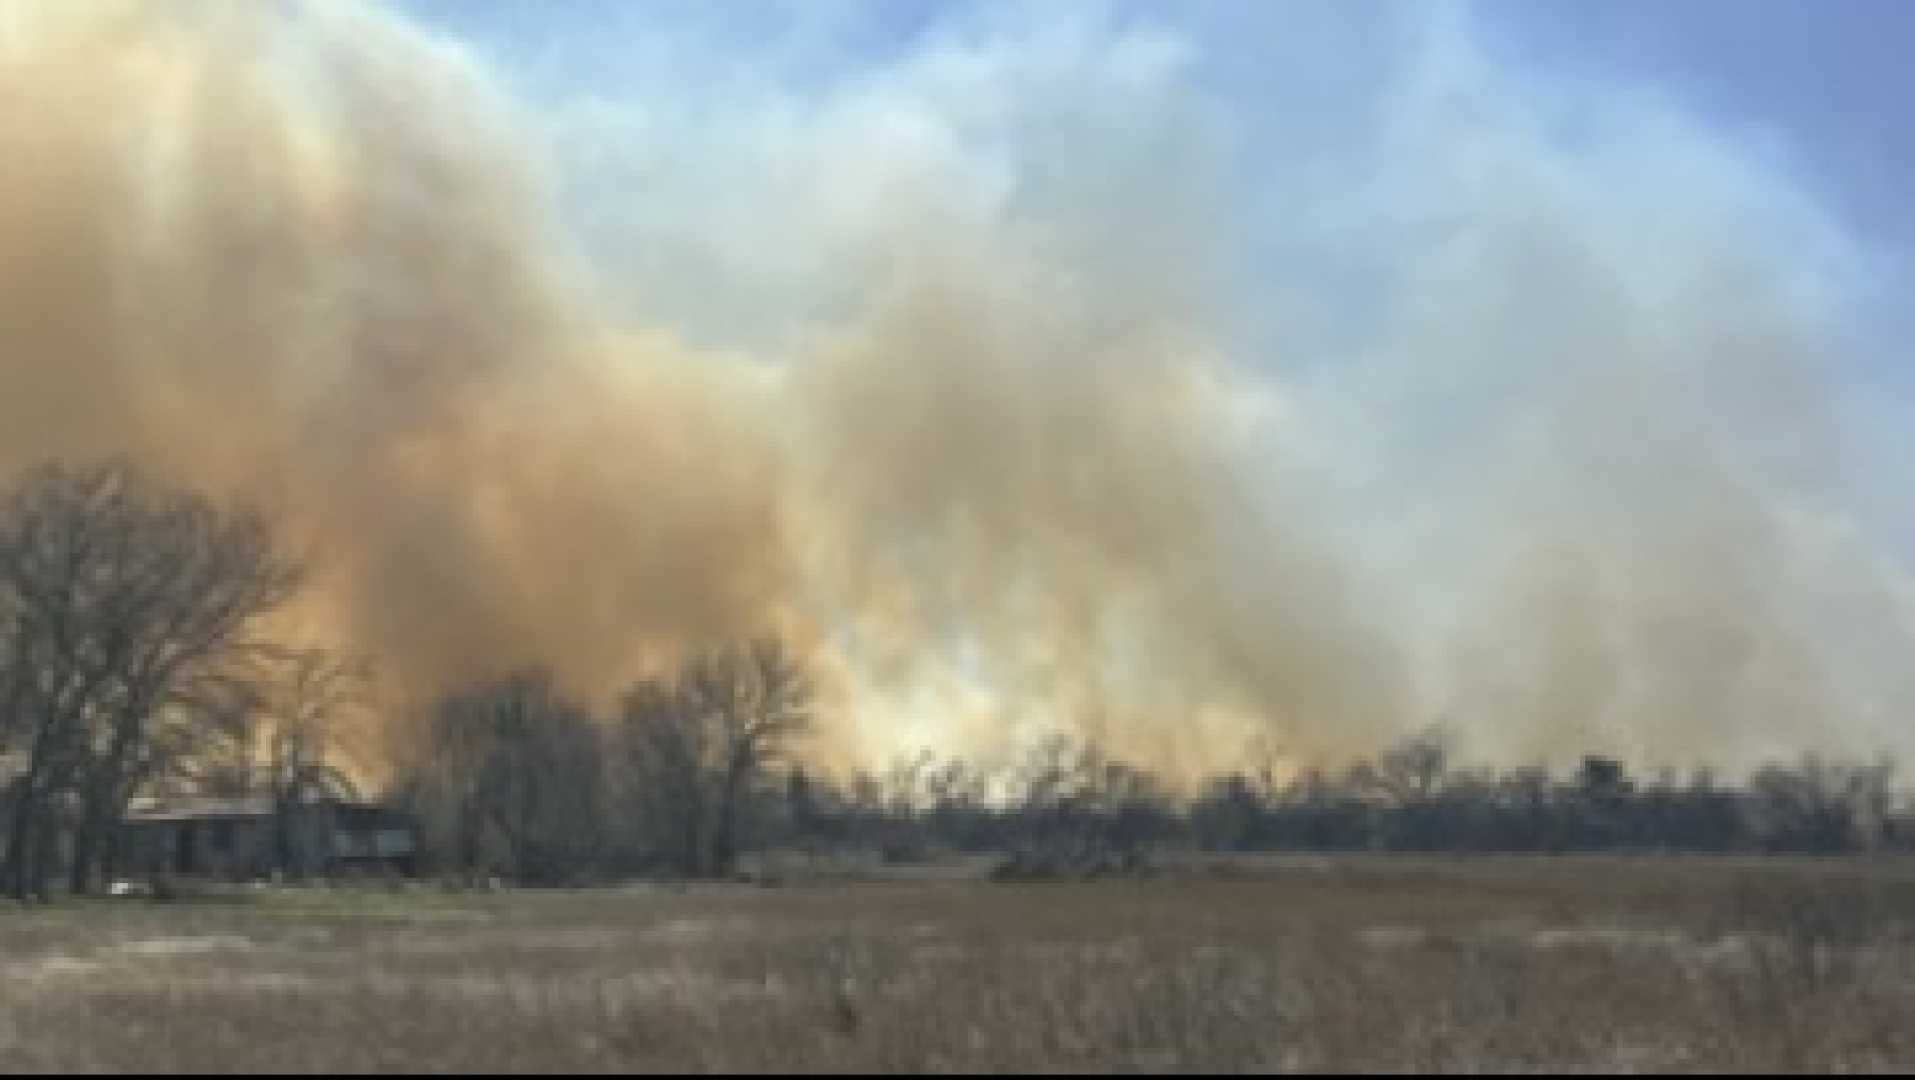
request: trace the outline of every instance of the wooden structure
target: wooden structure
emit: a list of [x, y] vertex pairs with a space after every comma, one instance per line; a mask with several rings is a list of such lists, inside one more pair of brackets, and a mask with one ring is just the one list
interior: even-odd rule
[[135, 801], [122, 823], [112, 860], [118, 874], [169, 874], [241, 879], [267, 877], [278, 871], [295, 877], [413, 873], [418, 829], [410, 816], [358, 796], [344, 782], [311, 784], [294, 798], [281, 800], [270, 795], [154, 797]]

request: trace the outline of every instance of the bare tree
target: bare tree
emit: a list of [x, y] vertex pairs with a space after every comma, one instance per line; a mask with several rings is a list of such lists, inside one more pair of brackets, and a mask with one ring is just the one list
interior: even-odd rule
[[[4, 722], [27, 757], [10, 828], [6, 884], [15, 895], [44, 892], [56, 832], [65, 823], [74, 827], [70, 883], [77, 892], [90, 887], [105, 840], [137, 786], [242, 734], [248, 658], [259, 619], [292, 597], [302, 577], [300, 564], [281, 551], [269, 522], [250, 507], [224, 511], [197, 494], [155, 483], [121, 460], [75, 468], [51, 464], [30, 471], [0, 509], [0, 608], [4, 612], [11, 716]], [[57, 820], [63, 802], [73, 821]]]
[[1380, 777], [1398, 801], [1407, 803], [1427, 800], [1433, 796], [1444, 779], [1449, 763], [1451, 739], [1447, 727], [1439, 722], [1403, 738], [1382, 753], [1379, 760]]
[[468, 880], [482, 872], [503, 872], [522, 882], [553, 882], [573, 876], [596, 863], [601, 845], [603, 760], [598, 728], [586, 711], [557, 693], [549, 673], [534, 668], [445, 697], [434, 711], [417, 793], [423, 812], [449, 834], [452, 860]]
[[631, 786], [656, 835], [663, 834], [682, 870], [696, 874], [722, 873], [732, 865], [739, 851], [740, 822], [747, 796], [785, 752], [791, 740], [810, 729], [813, 687], [781, 640], [767, 637], [699, 653], [686, 660], [673, 683], [653, 679], [640, 682], [626, 694], [620, 716]]
[[620, 766], [616, 778], [636, 845], [667, 854], [680, 871], [692, 874], [703, 872], [713, 816], [710, 789], [711, 732], [685, 704], [675, 681], [650, 677], [632, 686], [623, 697], [619, 713]]
[[273, 810], [273, 859], [277, 870], [299, 877], [312, 871], [312, 854], [298, 841], [306, 833], [304, 816], [313, 792], [326, 786], [338, 773], [333, 759], [340, 751], [338, 725], [348, 714], [369, 707], [370, 675], [367, 663], [321, 648], [275, 650], [267, 659], [270, 674], [262, 680], [259, 710]]
[[790, 739], [809, 729], [813, 687], [779, 638], [759, 638], [742, 648], [724, 648], [694, 658], [683, 675], [687, 701], [693, 715], [716, 727], [721, 755], [710, 870], [719, 873], [730, 867], [738, 852], [738, 826], [742, 802], [751, 785], [761, 778], [764, 767], [784, 753]]
[[490, 741], [481, 706], [473, 693], [451, 694], [437, 701], [426, 718], [423, 740], [413, 749], [417, 754], [400, 786], [406, 790], [406, 801], [420, 816], [444, 863], [470, 880], [477, 871], [481, 854], [478, 833], [480, 778]]

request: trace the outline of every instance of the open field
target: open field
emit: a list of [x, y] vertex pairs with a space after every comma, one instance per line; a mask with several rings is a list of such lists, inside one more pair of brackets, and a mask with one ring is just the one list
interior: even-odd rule
[[1879, 1069], [1915, 1063], [1915, 864], [1905, 862], [1583, 858], [1342, 858], [1239, 860], [1143, 880], [1009, 885], [947, 880], [756, 886], [635, 886], [584, 892], [453, 894], [421, 886], [403, 891], [285, 890], [196, 902], [96, 901], [0, 913], [0, 1070], [521, 1070], [1476, 1069]]

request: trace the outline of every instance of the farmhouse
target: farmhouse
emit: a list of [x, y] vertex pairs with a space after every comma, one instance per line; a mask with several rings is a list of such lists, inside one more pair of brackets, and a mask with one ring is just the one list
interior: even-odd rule
[[[108, 847], [106, 870], [117, 875], [174, 874], [234, 878], [264, 877], [279, 869], [297, 876], [413, 873], [418, 829], [410, 816], [360, 796], [343, 774], [324, 768], [316, 770], [291, 798], [275, 799], [270, 781], [254, 775], [214, 796], [203, 791], [154, 791], [134, 799]], [[0, 860], [4, 857], [14, 786], [23, 770], [21, 755], [0, 755]], [[76, 808], [69, 801], [57, 805], [54, 866], [58, 873], [71, 857]]]
[[409, 817], [381, 805], [337, 792], [326, 792], [294, 802], [278, 803], [270, 796], [190, 797], [136, 801], [123, 822], [115, 860], [122, 872], [142, 874], [160, 873], [233, 878], [263, 877], [280, 868], [296, 874], [328, 876], [361, 873], [412, 873], [416, 848], [416, 829]]

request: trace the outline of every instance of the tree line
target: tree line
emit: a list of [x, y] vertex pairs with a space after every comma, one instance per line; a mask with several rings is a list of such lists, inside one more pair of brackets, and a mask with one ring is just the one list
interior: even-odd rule
[[900, 762], [884, 774], [856, 776], [843, 787], [794, 771], [784, 799], [784, 842], [854, 846], [906, 861], [940, 850], [1006, 853], [1006, 870], [1033, 874], [1106, 872], [1146, 866], [1152, 853], [1168, 850], [1224, 852], [1335, 851], [1554, 853], [1614, 851], [1823, 854], [1915, 849], [1915, 809], [1894, 788], [1891, 762], [1837, 763], [1815, 757], [1763, 765], [1738, 784], [1725, 783], [1707, 768], [1683, 777], [1665, 767], [1639, 779], [1619, 760], [1591, 754], [1566, 776], [1535, 766], [1499, 770], [1456, 765], [1442, 728], [1407, 735], [1391, 748], [1339, 770], [1305, 769], [1283, 779], [1267, 768], [1226, 771], [1179, 790], [1147, 769], [1111, 760], [1094, 746], [1062, 735], [1039, 745], [1021, 765], [993, 770], [927, 754]]
[[[1827, 852], [1915, 848], [1915, 821], [1891, 789], [1891, 765], [1802, 761], [1763, 767], [1738, 784], [1658, 769], [1639, 779], [1617, 760], [1592, 755], [1569, 777], [1538, 768], [1459, 768], [1441, 728], [1427, 729], [1342, 770], [1311, 769], [1279, 779], [1270, 768], [1231, 770], [1184, 787], [1068, 736], [1045, 740], [1014, 765], [994, 768], [921, 754], [881, 772], [835, 777], [803, 767], [802, 740], [813, 724], [814, 691], [801, 659], [774, 637], [692, 651], [673, 668], [635, 681], [603, 715], [568, 696], [548, 672], [532, 668], [456, 688], [430, 706], [385, 798], [418, 821], [424, 868], [451, 875], [561, 884], [643, 873], [725, 875], [754, 847], [855, 850], [902, 861], [944, 851], [1003, 853], [1012, 872], [1083, 872], [1139, 866], [1158, 850], [1600, 851], [1633, 850]], [[119, 460], [77, 466], [49, 464], [22, 473], [0, 501], [0, 891], [44, 897], [56, 872], [75, 893], [96, 889], [112, 863], [118, 828], [138, 795], [257, 792], [260, 774], [274, 810], [279, 866], [293, 866], [290, 823], [310, 791], [335, 770], [340, 715], [369, 706], [367, 665], [324, 649], [290, 647], [268, 633], [268, 618], [295, 597], [307, 574], [263, 513], [166, 484]]]
[[926, 753], [841, 779], [806, 768], [787, 752], [804, 725], [765, 701], [802, 701], [765, 688], [802, 685], [802, 675], [772, 642], [755, 651], [729, 650], [693, 659], [675, 681], [648, 681], [628, 694], [612, 723], [598, 723], [553, 696], [548, 678], [521, 675], [446, 701], [441, 740], [406, 792], [437, 823], [428, 844], [441, 871], [569, 883], [654, 871], [697, 876], [728, 873], [747, 849], [859, 854], [889, 862], [917, 862], [946, 852], [996, 855], [1004, 875], [1055, 876], [1144, 871], [1165, 851], [1601, 852], [1804, 853], [1915, 850], [1915, 811], [1896, 795], [1890, 763], [1832, 763], [1813, 756], [1763, 766], [1735, 785], [1704, 769], [1683, 777], [1666, 768], [1639, 779], [1619, 760], [1591, 755], [1566, 776], [1536, 766], [1497, 770], [1456, 765], [1442, 729], [1427, 729], [1342, 770], [1307, 769], [1280, 781], [1270, 770], [1228, 771], [1181, 790], [1149, 770], [1109, 758], [1094, 745], [1064, 735], [1040, 742], [1016, 765], [993, 769]]

